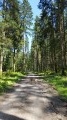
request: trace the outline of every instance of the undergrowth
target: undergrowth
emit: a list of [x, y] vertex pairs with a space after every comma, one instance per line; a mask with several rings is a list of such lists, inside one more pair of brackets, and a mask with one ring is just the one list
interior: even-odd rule
[[25, 75], [19, 72], [5, 72], [5, 74], [4, 72], [2, 76], [0, 76], [0, 95], [3, 91], [4, 92], [9, 89], [17, 82]]
[[39, 75], [43, 75], [44, 77], [44, 81], [46, 81], [52, 85], [58, 92], [62, 99], [65, 99], [63, 100], [67, 101], [67, 76], [62, 76], [59, 74], [57, 74], [52, 72], [46, 71], [48, 72], [39, 73]]

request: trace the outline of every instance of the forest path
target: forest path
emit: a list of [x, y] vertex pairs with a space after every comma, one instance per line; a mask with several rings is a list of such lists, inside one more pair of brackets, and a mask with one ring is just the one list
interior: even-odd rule
[[0, 96], [0, 120], [67, 120], [67, 116], [66, 116], [67, 111], [66, 106], [67, 106], [65, 102], [62, 102], [59, 98], [57, 93], [50, 85], [45, 82], [46, 83], [43, 83], [41, 77], [39, 80], [39, 77], [33, 75], [33, 78], [36, 78], [32, 80], [32, 78], [30, 81], [30, 78], [32, 75], [27, 76], [24, 80], [23, 78], [20, 83], [18, 83], [13, 87], [15, 88], [11, 90], [13, 91], [9, 91], [9, 93], [7, 93], [2, 96]]

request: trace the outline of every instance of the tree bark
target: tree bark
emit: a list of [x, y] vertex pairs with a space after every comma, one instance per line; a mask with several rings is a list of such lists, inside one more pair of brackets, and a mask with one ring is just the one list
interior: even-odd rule
[[60, 0], [60, 32], [61, 46], [61, 65], [62, 71], [62, 75], [65, 75], [65, 55], [64, 57], [65, 50], [64, 52], [65, 46], [65, 42], [64, 29], [64, 0]]
[[0, 50], [0, 75], [2, 75], [2, 72], [3, 60], [2, 50]]
[[13, 70], [15, 73], [15, 47], [14, 49], [13, 60]]

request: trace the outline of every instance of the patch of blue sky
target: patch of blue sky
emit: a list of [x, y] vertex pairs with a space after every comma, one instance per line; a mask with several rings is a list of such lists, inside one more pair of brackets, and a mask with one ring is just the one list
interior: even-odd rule
[[[39, 16], [41, 12], [40, 8], [39, 10], [38, 7], [39, 0], [28, 0], [32, 8], [33, 16], [33, 24], [37, 15], [38, 16]], [[31, 47], [32, 37], [31, 35], [29, 38], [29, 51]], [[33, 27], [33, 26], [32, 25], [32, 27]]]

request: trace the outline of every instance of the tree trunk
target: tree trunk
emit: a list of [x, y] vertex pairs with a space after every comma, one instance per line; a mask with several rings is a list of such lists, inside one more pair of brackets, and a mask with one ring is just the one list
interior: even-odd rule
[[2, 72], [3, 60], [2, 50], [0, 50], [0, 75], [2, 75]]
[[38, 44], [37, 46], [36, 57], [36, 70], [38, 73], [39, 68], [38, 70], [39, 66], [39, 62], [38, 51]]
[[15, 47], [14, 49], [13, 60], [13, 70], [15, 73]]
[[65, 42], [64, 29], [64, 0], [60, 0], [60, 32], [61, 46], [61, 65], [62, 71], [62, 75], [65, 75], [65, 55], [64, 57], [65, 50], [64, 52], [65, 46]]
[[55, 49], [54, 52], [54, 68], [56, 74], [57, 72], [57, 67], [56, 56]]

